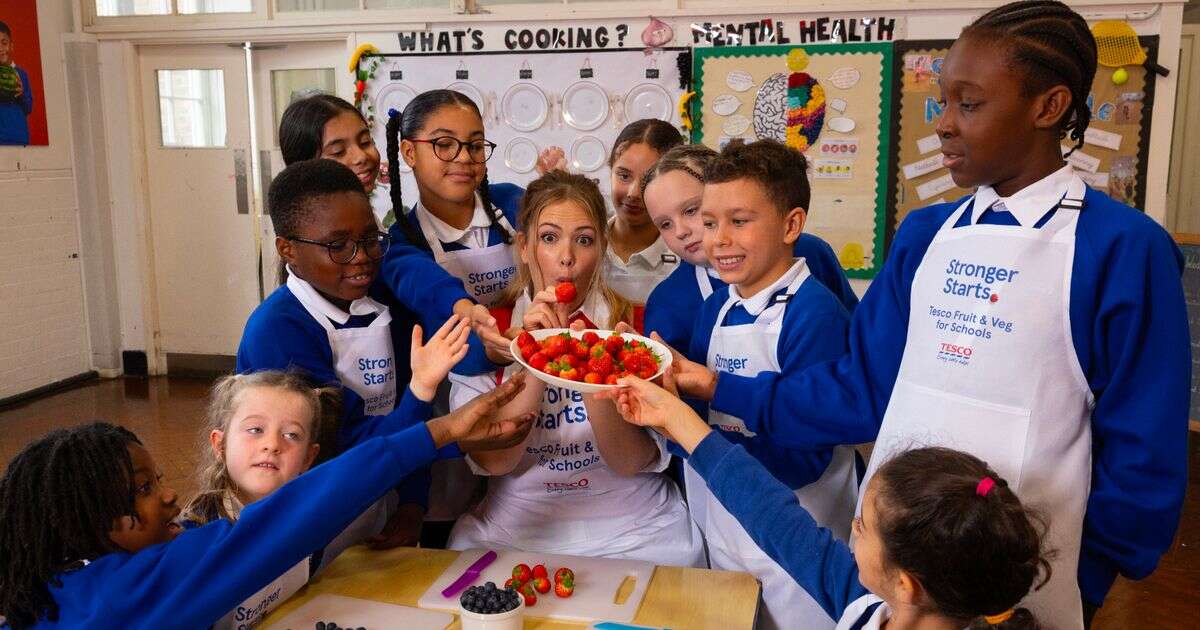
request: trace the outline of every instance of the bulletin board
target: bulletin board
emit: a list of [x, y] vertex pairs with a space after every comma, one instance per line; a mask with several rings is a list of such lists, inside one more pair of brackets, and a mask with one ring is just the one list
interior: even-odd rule
[[[896, 115], [892, 125], [892, 169], [888, 176], [889, 202], [888, 243], [901, 221], [914, 209], [963, 197], [971, 192], [954, 185], [947, 170], [941, 166], [940, 142], [934, 131], [940, 114], [938, 79], [943, 60], [954, 40], [897, 41], [893, 62], [893, 87], [897, 97]], [[1127, 66], [1128, 82], [1117, 87], [1111, 80], [1114, 69], [1099, 66], [1089, 100], [1092, 116], [1084, 145], [1067, 158], [1087, 184], [1135, 208], [1143, 208], [1154, 91], [1153, 77], [1147, 81], [1147, 72], [1142, 66]], [[1139, 38], [1150, 59], [1157, 58], [1157, 35]], [[1064, 139], [1064, 151], [1074, 143]]]
[[[498, 145], [487, 164], [489, 182], [526, 185], [538, 176], [535, 167], [538, 152], [553, 145], [564, 149], [570, 170], [595, 179], [606, 196], [609, 192], [607, 157], [617, 135], [625, 125], [638, 119], [655, 117], [679, 124], [678, 101], [683, 92], [677, 60], [686, 48], [663, 48], [646, 55], [642, 50], [613, 50], [481, 52], [456, 55], [412, 53], [363, 56], [359, 66], [371, 72], [362, 106], [371, 123], [372, 134], [382, 153], [386, 143], [385, 129], [389, 109], [402, 110], [416, 95], [432, 89], [449, 88], [462, 92], [476, 102], [483, 116], [486, 138]], [[406, 165], [401, 164], [403, 201], [410, 207], [416, 202], [416, 185]]]
[[808, 126], [806, 139], [812, 197], [805, 230], [824, 238], [833, 248], [850, 278], [872, 278], [883, 263], [887, 204], [886, 184], [893, 82], [892, 43], [866, 43], [845, 45], [773, 46], [696, 48], [694, 52], [693, 142], [719, 148], [735, 137], [750, 141], [765, 138], [787, 141], [789, 130], [788, 106], [789, 76], [797, 77], [797, 70], [789, 67], [789, 54], [798, 48], [807, 53], [805, 73], [824, 89], [824, 117], [820, 125], [793, 122], [792, 128]]

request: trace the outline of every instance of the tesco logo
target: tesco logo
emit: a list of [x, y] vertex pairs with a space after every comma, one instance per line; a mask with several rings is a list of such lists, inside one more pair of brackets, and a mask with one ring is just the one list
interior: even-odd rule
[[941, 342], [940, 345], [940, 351], [946, 353], [966, 358], [969, 358], [972, 354], [974, 350], [970, 347], [962, 346]]
[[546, 490], [556, 490], [576, 488], [587, 488], [589, 484], [588, 478], [582, 478], [577, 481], [564, 483], [562, 482], [545, 482]]

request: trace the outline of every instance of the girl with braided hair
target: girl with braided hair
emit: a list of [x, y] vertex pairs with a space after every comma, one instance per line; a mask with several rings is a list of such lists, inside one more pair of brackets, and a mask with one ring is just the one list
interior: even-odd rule
[[852, 316], [849, 355], [793, 374], [750, 377], [714, 373], [687, 360], [676, 363], [681, 390], [745, 421], [749, 429], [791, 448], [877, 441], [867, 477], [899, 449], [915, 443], [950, 445], [987, 461], [1010, 483], [1022, 502], [1046, 514], [1049, 546], [1057, 550], [1052, 579], [1025, 602], [1040, 618], [1056, 628], [1083, 628], [1085, 614], [1101, 604], [1118, 573], [1137, 580], [1150, 574], [1173, 540], [1184, 496], [1190, 363], [1188, 321], [1181, 280], [1183, 257], [1168, 233], [1148, 216], [1086, 186], [1062, 155], [1082, 145], [1090, 117], [1086, 102], [1097, 64], [1097, 47], [1084, 19], [1060, 1], [1014, 2], [987, 12], [965, 28], [945, 59], [940, 85], [945, 111], [937, 124], [945, 165], [957, 185], [977, 189], [971, 197], [914, 211], [900, 226], [884, 266]]

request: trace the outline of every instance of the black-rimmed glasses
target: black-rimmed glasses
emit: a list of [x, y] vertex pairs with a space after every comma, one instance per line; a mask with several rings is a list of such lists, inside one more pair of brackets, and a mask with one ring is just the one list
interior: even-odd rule
[[390, 246], [391, 236], [385, 233], [377, 233], [376, 235], [359, 240], [343, 239], [325, 242], [312, 240], [293, 236], [287, 237], [287, 240], [321, 246], [326, 248], [331, 260], [338, 264], [347, 264], [353, 261], [361, 247], [370, 260], [378, 260], [382, 258]]
[[427, 143], [432, 146], [435, 156], [446, 162], [452, 162], [459, 156], [465, 146], [470, 162], [482, 164], [486, 162], [491, 156], [497, 145], [491, 141], [483, 140], [473, 140], [466, 143], [451, 136], [443, 136], [430, 139], [407, 139], [413, 142]]

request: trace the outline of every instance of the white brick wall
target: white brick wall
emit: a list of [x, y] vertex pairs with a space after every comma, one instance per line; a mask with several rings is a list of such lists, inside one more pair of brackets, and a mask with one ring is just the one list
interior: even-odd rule
[[69, 170], [24, 170], [0, 172], [0, 400], [91, 370], [79, 252], [78, 215], [74, 180]]

